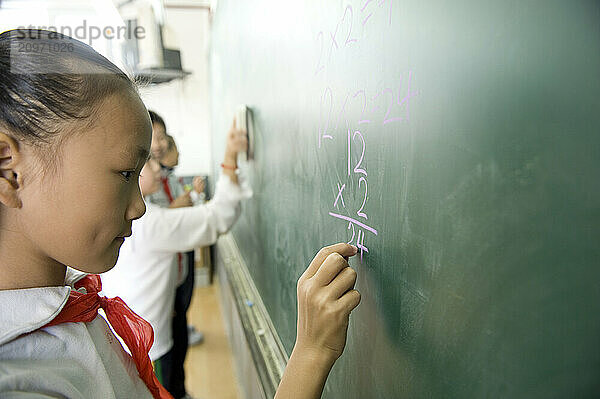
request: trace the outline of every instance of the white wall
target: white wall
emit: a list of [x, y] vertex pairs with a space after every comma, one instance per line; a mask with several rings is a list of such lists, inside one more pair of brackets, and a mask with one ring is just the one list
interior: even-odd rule
[[[205, 1], [166, 1], [164, 10], [165, 24], [163, 34], [165, 47], [181, 50], [183, 69], [193, 73], [186, 78], [159, 85], [142, 87], [140, 93], [148, 108], [156, 111], [166, 120], [168, 133], [174, 136], [180, 151], [180, 162], [176, 173], [180, 175], [206, 175], [212, 173], [212, 147], [210, 129], [210, 119], [208, 57], [210, 26], [210, 18], [209, 9], [197, 7]], [[116, 26], [124, 24], [111, 0], [60, 0], [46, 1], [4, 0], [0, 12], [0, 31], [29, 25], [42, 26], [80, 26], [85, 19], [87, 25], [106, 26]], [[92, 43], [93, 47], [121, 67], [118, 48], [109, 55], [107, 44], [119, 45], [98, 39]], [[190, 7], [177, 8], [169, 7], [169, 3]]]
[[98, 30], [98, 36], [94, 37], [94, 33], [90, 33], [89, 28], [94, 27], [100, 30], [110, 26], [114, 32], [117, 28], [125, 26], [123, 21], [111, 0], [46, 0], [42, 1], [30, 0], [0, 0], [1, 5], [0, 12], [0, 32], [7, 30], [27, 27], [52, 30], [72, 37], [92, 46], [97, 51], [109, 59], [123, 70], [124, 64], [121, 52], [121, 47], [125, 40], [115, 36], [109, 40], [101, 36]]
[[193, 73], [186, 78], [158, 85], [145, 87], [140, 90], [142, 98], [149, 109], [154, 110], [164, 118], [167, 126], [167, 132], [175, 138], [180, 152], [180, 161], [176, 173], [180, 175], [203, 175], [212, 173], [212, 158], [211, 149], [209, 89], [207, 56], [209, 43], [210, 21], [209, 11], [204, 9], [180, 9], [166, 7], [165, 12], [166, 25], [163, 31], [164, 47], [180, 49], [183, 69]]

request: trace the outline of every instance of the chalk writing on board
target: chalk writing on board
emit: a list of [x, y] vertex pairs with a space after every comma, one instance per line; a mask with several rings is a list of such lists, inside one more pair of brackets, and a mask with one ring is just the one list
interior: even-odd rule
[[347, 46], [357, 41], [357, 39], [351, 37], [353, 24], [353, 10], [351, 5], [347, 5], [344, 11], [343, 15], [341, 19], [338, 23], [336, 27], [334, 32], [330, 32], [331, 46], [330, 48], [328, 60], [330, 60], [335, 45], [335, 49], [340, 49], [336, 38], [341, 28], [347, 30], [347, 35], [343, 38], [344, 42], [343, 45]]
[[378, 231], [375, 229], [357, 220], [344, 215], [341, 215], [333, 212], [329, 212], [329, 215], [339, 219], [345, 220], [352, 224], [356, 225], [374, 234], [374, 235], [378, 235]]
[[[329, 215], [348, 222], [347, 230], [350, 237], [349, 243], [353, 243], [359, 248], [361, 262], [364, 254], [369, 252], [365, 242], [365, 232], [370, 232], [377, 236], [377, 230], [358, 220], [370, 220], [366, 209], [369, 196], [369, 174], [366, 166], [367, 142], [365, 131], [369, 126], [384, 126], [394, 123], [401, 123], [408, 122], [410, 118], [409, 107], [410, 99], [416, 96], [411, 87], [413, 72], [409, 70], [400, 76], [395, 85], [384, 85], [382, 89], [371, 91], [365, 89], [349, 90], [339, 97], [330, 86], [326, 87], [320, 96], [320, 115], [318, 131], [318, 148], [322, 147], [326, 141], [333, 141], [342, 137], [340, 132], [345, 131], [346, 181], [338, 181], [333, 202], [334, 210]], [[348, 210], [349, 203], [343, 198], [350, 186], [356, 191], [352, 194], [359, 197], [358, 209]], [[347, 116], [359, 114], [358, 119], [352, 120]], [[342, 215], [340, 211], [345, 211], [347, 215]]]
[[363, 5], [360, 11], [361, 11], [362, 25], [365, 26], [375, 11], [376, 13], [386, 5], [384, 4], [389, 2], [388, 24], [391, 25], [392, 19], [392, 12], [393, 0], [382, 0], [378, 1], [370, 0], [366, 0]]
[[[355, 131], [353, 135], [353, 140], [358, 136], [362, 144], [361, 156], [354, 168], [353, 172], [358, 174], [362, 174], [367, 177], [367, 173], [366, 170], [361, 167], [364, 157], [365, 151], [365, 147], [366, 147], [364, 138], [360, 131]], [[348, 140], [348, 153], [350, 153], [350, 140]], [[350, 137], [350, 132], [348, 129], [348, 137]]]
[[[360, 259], [363, 260], [363, 254], [370, 252], [364, 243], [365, 235], [365, 231], [372, 232], [376, 237], [378, 233], [376, 229], [359, 220], [358, 217], [368, 221], [368, 216], [364, 209], [368, 199], [368, 172], [363, 164], [365, 159], [366, 145], [365, 139], [361, 131], [357, 130], [352, 132], [348, 128], [347, 133], [347, 170], [349, 179], [358, 178], [357, 190], [362, 192], [362, 201], [359, 209], [355, 212], [357, 217], [346, 216], [336, 212], [329, 212], [329, 215], [340, 220], [348, 221], [347, 230], [351, 231], [352, 235], [348, 243], [354, 243], [360, 251]], [[333, 202], [333, 207], [338, 211], [341, 205], [343, 209], [348, 212], [348, 209], [344, 200], [344, 190], [347, 188], [346, 183], [337, 182], [337, 194]], [[353, 143], [359, 143], [362, 151], [354, 164], [351, 159], [352, 153], [351, 148]]]
[[[352, 231], [352, 236], [348, 242], [350, 244], [355, 243], [360, 252], [360, 258], [362, 262], [364, 252], [369, 253], [368, 248], [364, 244], [364, 238], [365, 234], [363, 229], [372, 233], [377, 236], [378, 234], [377, 230], [353, 218], [343, 215], [332, 212], [329, 212], [329, 215], [342, 220], [348, 221], [348, 225], [347, 229]], [[356, 232], [356, 227], [361, 228], [358, 232], [358, 235]], [[354, 242], [355, 237], [358, 239]]]
[[339, 207], [338, 202], [340, 200], [343, 207], [345, 208], [345, 204], [343, 198], [342, 193], [345, 188], [346, 184], [343, 184], [341, 187], [339, 183], [337, 184], [338, 190], [338, 195], [337, 195], [335, 200], [333, 206], [337, 208]]
[[[340, 145], [334, 146], [334, 142], [341, 139], [345, 140], [346, 172], [341, 179], [339, 174], [332, 200], [333, 210], [327, 213], [333, 218], [347, 222], [348, 242], [356, 245], [360, 252], [360, 261], [369, 250], [365, 244], [365, 238], [368, 233], [378, 237], [378, 232], [369, 219], [367, 208], [369, 193], [369, 186], [367, 164], [367, 136], [390, 124], [408, 122], [410, 118], [409, 105], [410, 101], [416, 94], [411, 87], [414, 72], [410, 70], [399, 75], [397, 80], [381, 86], [376, 90], [358, 87], [348, 90], [335, 90], [329, 85], [321, 92], [319, 101], [318, 148], [333, 146], [338, 149]], [[373, 15], [389, 12], [388, 22], [391, 26], [391, 20], [393, 0], [361, 0], [361, 7], [355, 11], [351, 5], [346, 5], [332, 29], [319, 31], [316, 36], [318, 44], [318, 55], [314, 74], [317, 75], [325, 71], [338, 55], [343, 53], [346, 48], [359, 43], [362, 39], [354, 32], [358, 22], [365, 29], [373, 20]], [[357, 203], [345, 201], [345, 194], [358, 199]], [[359, 114], [357, 119], [347, 117]]]
[[[363, 164], [366, 148], [366, 144], [363, 135], [358, 129], [351, 133], [349, 128], [347, 131], [347, 154], [348, 176], [351, 180], [354, 177], [358, 177], [358, 190], [364, 185], [364, 193], [363, 200], [360, 207], [356, 213], [357, 216], [367, 220], [369, 216], [363, 211], [368, 198], [368, 187], [367, 178], [368, 174]], [[377, 235], [377, 230], [352, 217], [338, 214], [339, 213], [329, 212], [329, 215], [348, 222], [348, 230], [352, 229], [352, 237], [348, 243], [353, 243], [356, 236], [356, 245], [360, 252], [360, 258], [362, 262], [364, 252], [369, 253], [368, 249], [364, 244], [364, 229], [376, 235]], [[361, 145], [361, 155], [352, 169], [352, 165], [351, 158], [351, 149], [352, 143], [357, 137]], [[338, 183], [338, 196], [343, 200], [343, 191], [345, 184], [340, 187]], [[358, 232], [355, 230], [359, 228]]]
[[[316, 40], [319, 44], [319, 54], [314, 74], [317, 75], [322, 72], [330, 61], [335, 52], [357, 43], [360, 39], [355, 36], [353, 30], [354, 26], [354, 21], [360, 22], [362, 27], [365, 27], [375, 13], [388, 12], [388, 24], [391, 25], [392, 19], [393, 0], [366, 0], [362, 5], [359, 12], [355, 14], [352, 6], [348, 3], [336, 24], [334, 29], [328, 31], [328, 36], [323, 30], [317, 33]], [[389, 8], [385, 5], [389, 2]], [[328, 45], [329, 50], [325, 50]], [[328, 55], [325, 57], [325, 51]]]
[[[321, 148], [324, 140], [333, 140], [336, 133], [342, 129], [346, 130], [350, 123], [345, 117], [349, 107], [356, 106], [360, 107], [360, 116], [356, 124], [361, 125], [375, 124], [383, 126], [395, 122], [408, 122], [410, 118], [409, 100], [417, 95], [410, 87], [413, 76], [412, 71], [408, 71], [405, 75], [399, 77], [397, 86], [387, 86], [371, 95], [367, 93], [366, 89], [351, 90], [347, 92], [341, 101], [335, 98], [331, 87], [326, 87], [321, 95], [320, 102], [318, 133], [318, 147]], [[346, 121], [346, 125], [342, 126], [342, 121]]]

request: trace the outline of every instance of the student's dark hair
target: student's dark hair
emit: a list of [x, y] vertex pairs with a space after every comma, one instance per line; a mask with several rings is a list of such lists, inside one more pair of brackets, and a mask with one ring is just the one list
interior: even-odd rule
[[148, 110], [152, 124], [156, 123], [162, 125], [165, 131], [166, 131], [166, 125], [162, 117], [155, 112], [151, 110]]
[[15, 29], [0, 34], [0, 128], [7, 129], [17, 139], [40, 148], [58, 142], [69, 122], [86, 119], [93, 115], [98, 105], [105, 97], [123, 90], [137, 90], [134, 82], [116, 66], [89, 46], [79, 41], [56, 32], [34, 29]]

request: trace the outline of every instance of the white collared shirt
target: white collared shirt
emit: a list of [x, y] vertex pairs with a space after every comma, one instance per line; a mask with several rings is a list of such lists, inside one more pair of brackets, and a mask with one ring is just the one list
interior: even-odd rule
[[[184, 186], [179, 180], [180, 178], [175, 175], [172, 170], [168, 170], [163, 167], [161, 171], [161, 175], [167, 178], [169, 188], [173, 199], [175, 199], [182, 195], [186, 192]], [[157, 205], [164, 208], [168, 208], [171, 202], [163, 188], [156, 192], [145, 197], [146, 202]], [[188, 254], [184, 252], [185, 253], [180, 253], [181, 257], [181, 261], [179, 263], [179, 272], [177, 286], [181, 285], [185, 280], [189, 271], [188, 270]], [[193, 205], [199, 205], [205, 202], [204, 199], [204, 193], [198, 194], [195, 190], [191, 190], [190, 195]]]
[[116, 267], [101, 275], [104, 295], [108, 297], [120, 296], [132, 310], [151, 324], [154, 331], [154, 343], [149, 353], [151, 360], [155, 361], [169, 351], [173, 344], [172, 337], [172, 320], [177, 279], [177, 252], [183, 252], [215, 243], [219, 234], [227, 232], [240, 214], [240, 200], [251, 197], [252, 193], [242, 179], [239, 186], [223, 174], [217, 183], [213, 199], [205, 204], [191, 207], [168, 209], [146, 202], [147, 209], [144, 216], [133, 222], [132, 235], [122, 244]]
[[84, 399], [152, 398], [151, 394], [139, 376], [133, 360], [124, 350], [104, 319], [99, 315], [91, 322], [65, 323], [40, 329], [58, 315], [68, 299], [73, 283], [83, 275], [68, 271], [66, 286], [10, 290], [0, 291], [0, 398], [71, 398]]

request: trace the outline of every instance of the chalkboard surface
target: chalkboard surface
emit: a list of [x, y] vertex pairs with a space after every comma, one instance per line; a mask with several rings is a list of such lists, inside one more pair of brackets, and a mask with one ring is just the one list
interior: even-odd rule
[[[213, 131], [225, 133], [237, 104], [247, 104], [255, 110], [255, 159], [246, 166], [255, 197], [247, 202], [233, 234], [288, 353], [295, 341], [296, 281], [320, 246], [346, 240], [360, 246], [362, 254], [350, 262], [360, 275], [356, 287], [364, 294], [362, 303], [352, 316], [346, 351], [336, 364], [325, 389], [324, 398], [504, 398], [599, 397], [600, 386], [600, 4], [596, 1], [400, 1], [386, 0], [286, 2], [220, 0], [214, 17], [210, 52]], [[215, 154], [223, 153], [223, 139], [213, 143]]]

